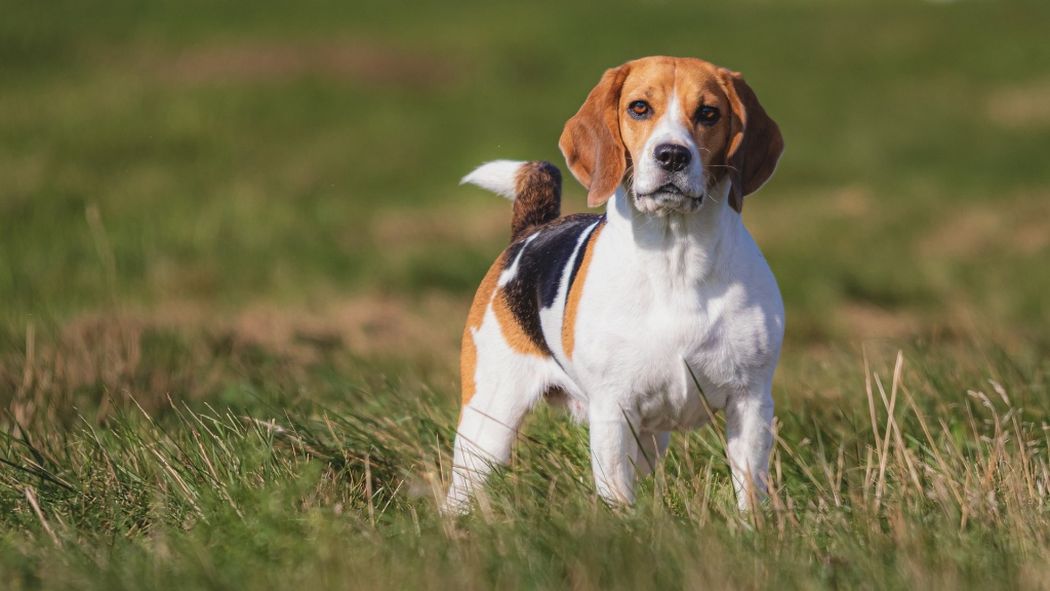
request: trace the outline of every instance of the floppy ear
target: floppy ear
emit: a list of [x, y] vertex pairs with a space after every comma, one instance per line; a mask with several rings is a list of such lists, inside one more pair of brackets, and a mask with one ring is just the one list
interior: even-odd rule
[[597, 85], [589, 94], [578, 112], [567, 121], [559, 141], [559, 146], [572, 173], [588, 191], [588, 206], [593, 207], [601, 205], [613, 195], [623, 178], [626, 168], [626, 150], [620, 135], [618, 105], [623, 84], [627, 74], [627, 65], [606, 71]]
[[732, 117], [730, 136], [726, 159], [730, 171], [732, 186], [730, 194], [730, 205], [739, 212], [742, 208], [743, 197], [757, 190], [770, 178], [783, 151], [784, 143], [779, 128], [762, 107], [753, 91], [739, 74], [720, 67], [719, 74], [731, 105]]

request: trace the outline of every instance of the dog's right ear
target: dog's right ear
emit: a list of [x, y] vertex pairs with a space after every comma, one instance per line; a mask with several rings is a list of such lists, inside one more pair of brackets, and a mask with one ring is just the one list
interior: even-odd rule
[[620, 134], [618, 105], [622, 88], [629, 67], [625, 65], [606, 71], [597, 85], [589, 94], [578, 112], [568, 120], [560, 137], [559, 146], [573, 175], [588, 191], [588, 206], [593, 207], [601, 205], [614, 195], [623, 178], [626, 168], [626, 150]]

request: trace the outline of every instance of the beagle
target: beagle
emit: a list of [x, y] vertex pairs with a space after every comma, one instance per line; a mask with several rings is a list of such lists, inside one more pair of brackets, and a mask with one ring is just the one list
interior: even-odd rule
[[666, 449], [671, 431], [697, 428], [710, 422], [713, 411], [725, 411], [729, 460], [739, 507], [745, 511], [765, 495], [773, 413], [771, 385], [783, 338], [784, 310], [776, 279], [740, 217], [744, 197], [760, 188], [772, 174], [784, 147], [780, 131], [739, 74], [695, 58], [646, 57], [606, 71], [562, 133], [559, 144], [572, 174], [586, 187], [589, 207], [606, 206], [603, 214], [560, 215], [561, 176], [557, 168], [546, 162], [496, 161], [480, 166], [462, 180], [513, 199], [512, 241], [487, 272], [475, 296], [463, 335], [461, 358], [462, 408], [455, 441], [451, 484], [443, 510], [450, 513], [468, 512], [472, 495], [495, 466], [509, 461], [512, 445], [526, 412], [543, 399], [565, 405], [577, 420], [588, 423], [593, 472], [598, 494], [610, 504], [632, 504], [636, 479], [649, 473]]

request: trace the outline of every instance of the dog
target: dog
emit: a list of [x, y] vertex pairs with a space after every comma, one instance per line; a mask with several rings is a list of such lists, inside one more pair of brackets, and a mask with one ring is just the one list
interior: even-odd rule
[[488, 270], [474, 298], [464, 330], [461, 355], [462, 407], [454, 444], [452, 478], [443, 510], [452, 514], [469, 512], [471, 499], [495, 466], [506, 463], [525, 414], [543, 399], [564, 404], [577, 420], [587, 423], [596, 492], [611, 506], [633, 504], [636, 479], [650, 473], [666, 450], [671, 432], [701, 427], [713, 419], [711, 412], [725, 412], [728, 460], [740, 510], [752, 509], [766, 494], [774, 408], [770, 389], [784, 334], [784, 306], [774, 275], [740, 218], [744, 197], [758, 190], [772, 175], [784, 147], [781, 132], [740, 74], [699, 59], [657, 56], [635, 60], [607, 70], [565, 127], [558, 144], [573, 175], [586, 188], [589, 207], [605, 206], [605, 213], [560, 216], [561, 177], [557, 167], [545, 162], [494, 161], [480, 166], [462, 180], [513, 199], [512, 241]]

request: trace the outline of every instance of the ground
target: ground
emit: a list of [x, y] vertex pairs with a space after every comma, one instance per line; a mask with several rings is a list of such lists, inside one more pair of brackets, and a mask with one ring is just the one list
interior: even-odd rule
[[[424, 4], [137, 2], [2, 3], [0, 25], [0, 519], [0, 575], [9, 589], [280, 588], [1044, 588], [1050, 585], [1050, 457], [1048, 431], [1050, 197], [1047, 6], [1037, 1], [875, 2], [606, 3]], [[669, 460], [642, 487], [637, 508], [613, 511], [596, 500], [590, 478], [584, 429], [543, 408], [529, 421], [511, 466], [499, 474], [468, 519], [444, 520], [434, 510], [446, 480], [458, 396], [457, 347], [472, 291], [509, 236], [509, 204], [456, 181], [481, 161], [500, 158], [560, 160], [556, 137], [605, 68], [644, 54], [700, 56], [743, 72], [784, 133], [787, 150], [771, 183], [745, 201], [743, 216], [778, 278], [787, 306], [787, 338], [774, 389], [778, 417], [772, 495], [762, 512], [736, 512], [719, 427], [673, 438]], [[568, 180], [565, 209], [582, 212], [586, 195]]]

